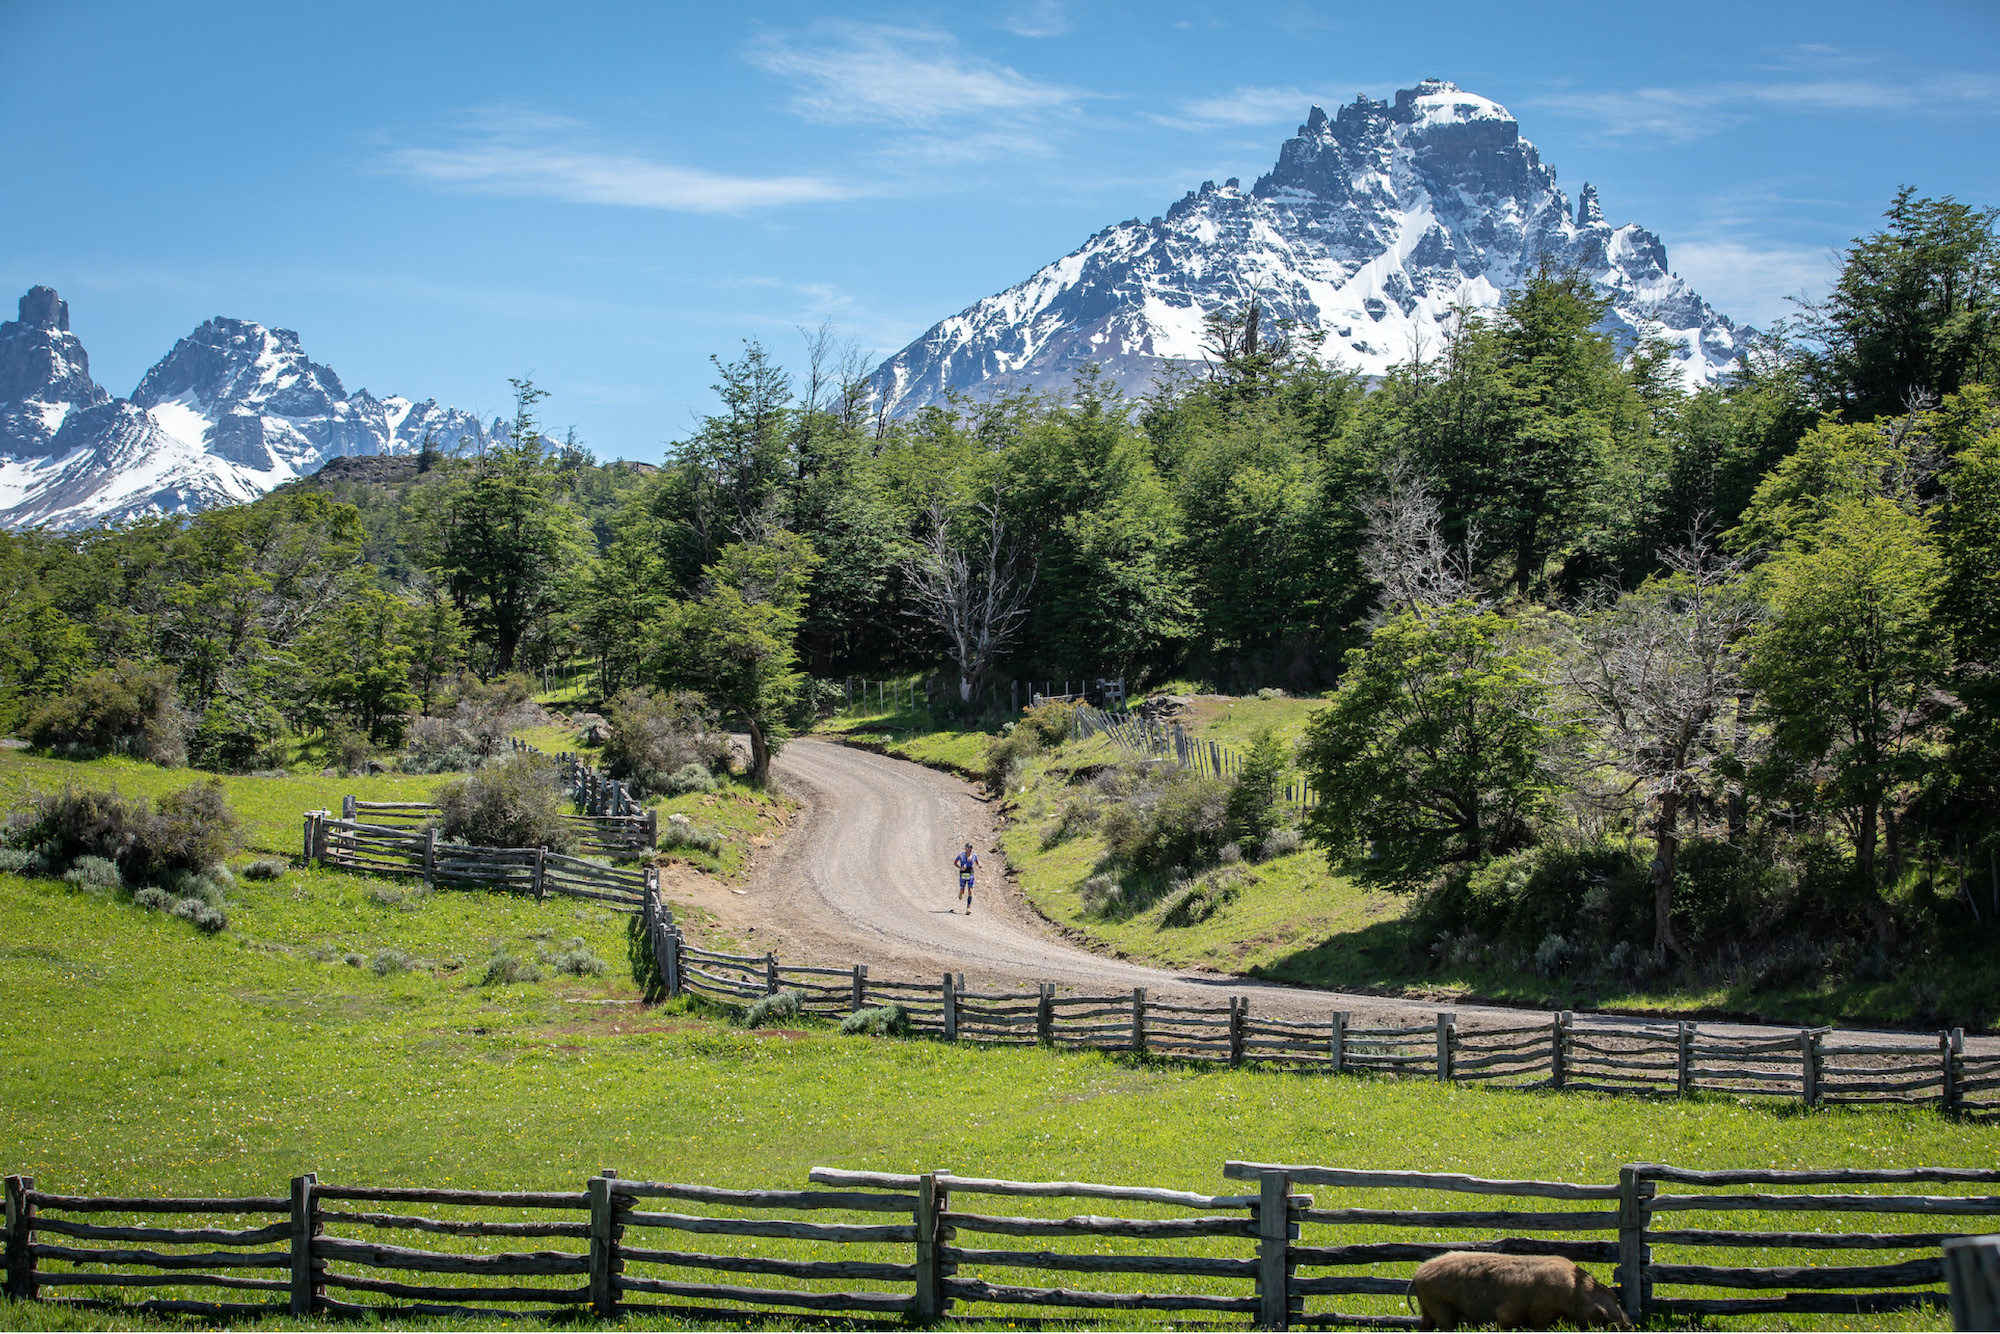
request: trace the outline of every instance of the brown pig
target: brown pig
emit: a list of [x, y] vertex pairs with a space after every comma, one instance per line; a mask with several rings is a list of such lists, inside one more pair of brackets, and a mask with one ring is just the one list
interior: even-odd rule
[[1560, 1320], [1582, 1327], [1603, 1323], [1630, 1330], [1615, 1293], [1573, 1262], [1555, 1256], [1519, 1256], [1477, 1252], [1452, 1252], [1422, 1263], [1412, 1278], [1410, 1289], [1420, 1311], [1419, 1330], [1455, 1330], [1463, 1326], [1494, 1325], [1501, 1329], [1547, 1329]]

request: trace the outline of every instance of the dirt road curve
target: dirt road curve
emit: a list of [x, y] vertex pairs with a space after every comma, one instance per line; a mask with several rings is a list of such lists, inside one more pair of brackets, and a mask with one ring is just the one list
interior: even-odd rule
[[[774, 764], [781, 785], [804, 806], [791, 833], [755, 865], [743, 889], [697, 891], [722, 922], [784, 961], [832, 966], [866, 963], [874, 977], [934, 981], [947, 971], [965, 973], [969, 985], [1055, 982], [1067, 989], [1124, 990], [1143, 985], [1156, 999], [1217, 1001], [1230, 994], [1246, 994], [1257, 1012], [1316, 1019], [1346, 1009], [1360, 1022], [1433, 1014], [1440, 1004], [1273, 985], [1219, 975], [1146, 967], [1087, 952], [1065, 942], [1001, 875], [994, 812], [974, 787], [950, 775], [828, 741], [809, 737], [789, 743]], [[969, 841], [984, 859], [977, 903], [970, 917], [955, 905], [954, 853]], [[1522, 1010], [1451, 1004], [1465, 1026], [1522, 1022]], [[1754, 1033], [1752, 1026], [1703, 1025]], [[1910, 1035], [1913, 1045], [1936, 1040]]]

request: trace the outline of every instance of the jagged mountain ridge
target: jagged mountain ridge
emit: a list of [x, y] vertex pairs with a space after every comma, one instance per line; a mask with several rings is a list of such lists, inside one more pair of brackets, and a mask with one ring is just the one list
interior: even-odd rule
[[1609, 227], [1594, 189], [1586, 183], [1574, 207], [1504, 106], [1432, 79], [1396, 93], [1393, 103], [1359, 97], [1330, 117], [1317, 105], [1253, 188], [1205, 182], [1148, 223], [1133, 219], [1104, 228], [1063, 260], [941, 322], [876, 368], [870, 383], [894, 413], [942, 401], [952, 391], [1058, 390], [1090, 363], [1127, 392], [1143, 392], [1167, 364], [1201, 359], [1206, 315], [1257, 299], [1269, 314], [1326, 334], [1324, 352], [1369, 375], [1381, 375], [1420, 346], [1435, 350], [1439, 327], [1457, 304], [1493, 309], [1544, 259], [1580, 267], [1613, 302], [1606, 325], [1629, 337], [1644, 332], [1670, 340], [1689, 383], [1711, 380], [1733, 361], [1746, 335], [1669, 269], [1662, 240], [1635, 224]]
[[75, 528], [149, 515], [183, 513], [250, 500], [339, 456], [415, 453], [428, 435], [443, 446], [486, 444], [502, 427], [453, 408], [394, 396], [378, 399], [363, 389], [349, 395], [334, 371], [309, 359], [294, 332], [221, 316], [201, 324], [146, 373], [129, 399], [114, 399], [90, 377], [86, 351], [69, 326], [68, 306], [52, 288], [34, 287], [20, 300], [18, 320], [0, 323], [0, 526]]

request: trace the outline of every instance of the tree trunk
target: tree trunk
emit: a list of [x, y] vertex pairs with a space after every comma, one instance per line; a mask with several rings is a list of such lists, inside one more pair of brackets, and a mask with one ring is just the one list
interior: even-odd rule
[[1856, 840], [1858, 869], [1872, 886], [1874, 879], [1875, 853], [1877, 840], [1879, 803], [1871, 796], [1863, 796], [1861, 826]]
[[754, 784], [760, 787], [767, 785], [771, 756], [769, 744], [762, 725], [754, 715], [746, 714], [746, 726], [750, 737], [752, 754], [750, 776]]
[[1670, 952], [1684, 963], [1692, 962], [1690, 953], [1679, 939], [1671, 918], [1678, 847], [1677, 823], [1680, 794], [1670, 789], [1662, 798], [1660, 810], [1655, 822], [1655, 851], [1649, 871], [1653, 890], [1656, 927], [1654, 949]]

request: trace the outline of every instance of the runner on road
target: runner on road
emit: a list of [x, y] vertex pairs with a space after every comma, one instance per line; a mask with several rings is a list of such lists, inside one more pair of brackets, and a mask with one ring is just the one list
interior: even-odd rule
[[973, 850], [972, 844], [967, 843], [962, 851], [954, 860], [954, 865], [958, 871], [959, 887], [958, 896], [965, 901], [968, 917], [971, 912], [976, 868], [979, 864], [979, 858]]

